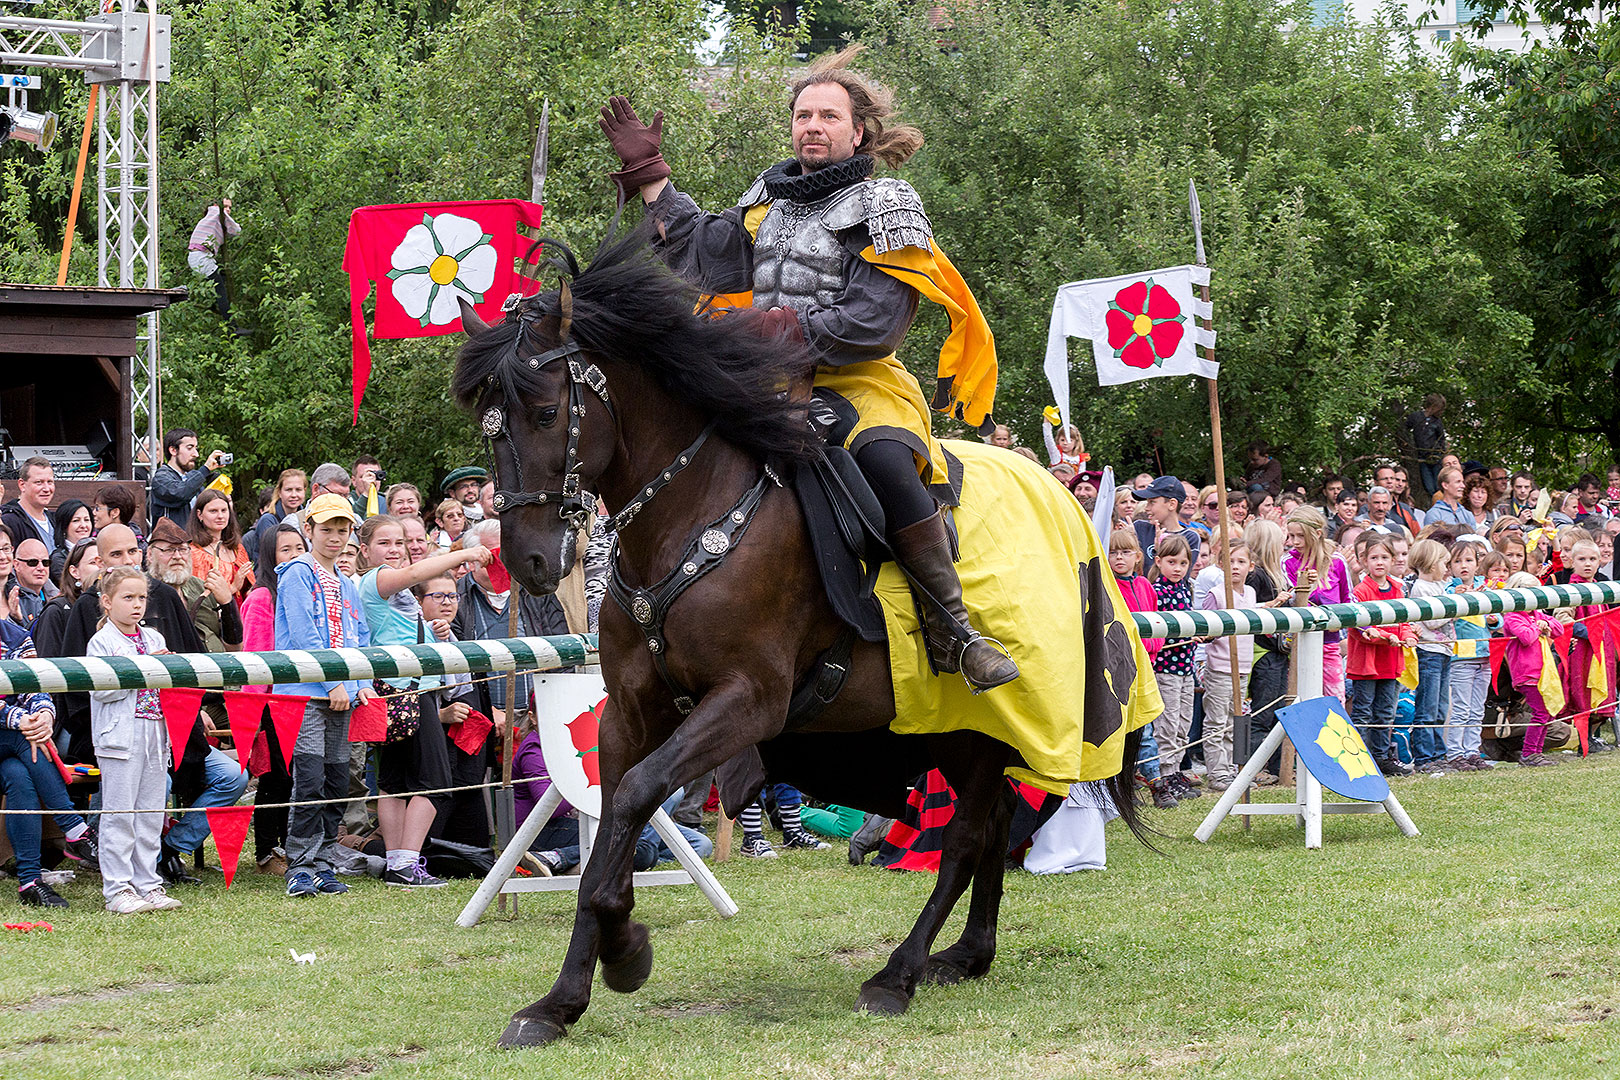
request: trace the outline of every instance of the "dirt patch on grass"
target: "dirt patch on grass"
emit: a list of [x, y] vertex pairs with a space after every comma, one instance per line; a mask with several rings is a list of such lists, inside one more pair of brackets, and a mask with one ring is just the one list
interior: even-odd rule
[[411, 1060], [420, 1055], [424, 1048], [414, 1044], [397, 1051], [385, 1054], [380, 1058], [350, 1058], [340, 1062], [312, 1066], [287, 1073], [275, 1073], [270, 1075], [291, 1078], [318, 1077], [324, 1080], [341, 1080], [345, 1078], [363, 1076], [373, 1073], [385, 1065]]
[[899, 942], [886, 940], [872, 944], [836, 949], [830, 955], [830, 959], [834, 962], [849, 968], [861, 968], [869, 966], [876, 961], [885, 960], [897, 946]]
[[1609, 1006], [1592, 1003], [1581, 1003], [1574, 1007], [1569, 1018], [1571, 1022], [1580, 1023], [1592, 1023], [1601, 1022], [1611, 1019], [1614, 1014], [1614, 1009]]
[[147, 993], [168, 993], [181, 989], [184, 984], [154, 980], [148, 980], [89, 991], [83, 991], [64, 994], [42, 995], [25, 1002], [3, 1007], [0, 1011], [27, 1013], [45, 1012], [59, 1007], [84, 1003], [102, 1003]]

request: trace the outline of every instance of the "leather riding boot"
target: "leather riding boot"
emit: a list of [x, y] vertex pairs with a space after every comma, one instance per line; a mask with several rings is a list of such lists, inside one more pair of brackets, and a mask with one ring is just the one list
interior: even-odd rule
[[954, 566], [943, 510], [914, 524], [895, 531], [890, 541], [897, 562], [914, 585], [933, 598], [937, 605], [919, 597], [925, 638], [930, 658], [938, 673], [961, 672], [975, 692], [989, 689], [1016, 679], [1020, 673], [1015, 663], [987, 642], [969, 623], [959, 578]]

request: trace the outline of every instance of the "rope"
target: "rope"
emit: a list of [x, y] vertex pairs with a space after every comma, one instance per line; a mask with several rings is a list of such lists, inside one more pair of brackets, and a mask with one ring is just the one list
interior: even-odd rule
[[[397, 795], [383, 793], [327, 799], [272, 803], [243, 804], [237, 803], [224, 807], [191, 807], [171, 808], [166, 804], [161, 807], [111, 810], [103, 809], [89, 809], [82, 811], [75, 807], [65, 809], [0, 809], [0, 818], [8, 815], [31, 816], [60, 816], [67, 814], [89, 817], [103, 815], [171, 813], [178, 815], [204, 812], [208, 809], [272, 809], [345, 804], [366, 801], [376, 798], [413, 798], [419, 796], [445, 794], [502, 787], [501, 782], [492, 780], [486, 783], [408, 792]], [[529, 784], [550, 778], [537, 776], [524, 778], [513, 778], [512, 784]]]

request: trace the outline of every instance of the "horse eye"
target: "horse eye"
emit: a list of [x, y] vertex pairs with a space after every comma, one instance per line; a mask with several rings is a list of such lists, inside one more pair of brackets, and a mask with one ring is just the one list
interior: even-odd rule
[[543, 427], [548, 427], [555, 423], [559, 410], [559, 406], [552, 406], [539, 410], [536, 415], [538, 424]]

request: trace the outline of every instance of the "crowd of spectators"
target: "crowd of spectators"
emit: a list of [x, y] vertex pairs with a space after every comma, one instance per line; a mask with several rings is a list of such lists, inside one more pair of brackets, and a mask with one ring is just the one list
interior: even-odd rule
[[[515, 593], [489, 571], [501, 537], [488, 475], [474, 465], [450, 471], [431, 500], [412, 482], [390, 483], [376, 457], [284, 471], [256, 497], [251, 527], [241, 528], [224, 474], [230, 460], [218, 450], [203, 456], [195, 432], [177, 428], [164, 436], [165, 460], [152, 475], [144, 517], [126, 487], [114, 484], [53, 507], [54, 475], [48, 460], [32, 458], [21, 466], [16, 499], [0, 507], [0, 654], [6, 658], [251, 651], [470, 640], [594, 631], [612, 539], [603, 514], [580, 542], [580, 571], [551, 597]], [[22, 903], [48, 907], [67, 905], [52, 886], [52, 866], [100, 872], [106, 908], [119, 915], [173, 909], [182, 902], [168, 890], [200, 882], [209, 827], [205, 810], [251, 800], [256, 871], [282, 877], [290, 897], [346, 893], [344, 876], [368, 873], [389, 885], [415, 889], [443, 886], [426, 853], [442, 852], [457, 866], [473, 866], [490, 845], [493, 824], [483, 785], [498, 775], [501, 750], [515, 737], [520, 810], [533, 805], [551, 782], [530, 720], [532, 677], [520, 673], [509, 695], [506, 676], [450, 676], [244, 688], [308, 698], [289, 766], [267, 707], [251, 746], [236, 745], [222, 694], [208, 693], [176, 766], [155, 690], [12, 696], [0, 704], [0, 772], [7, 807], [56, 810], [57, 816], [3, 814]], [[564, 804], [525, 863], [536, 874], [567, 870], [578, 858], [577, 813]], [[798, 823], [798, 792], [780, 788], [769, 794], [789, 847], [826, 848]], [[376, 745], [347, 737], [352, 710], [375, 699], [385, 706], [388, 737]], [[693, 847], [706, 856], [713, 846], [698, 830], [704, 798], [670, 800]], [[762, 832], [763, 802], [744, 815], [743, 855], [774, 857]], [[471, 753], [453, 740], [454, 728], [475, 713], [491, 721], [490, 739]], [[67, 765], [94, 766], [100, 781], [65, 785], [52, 754]], [[637, 853], [638, 866], [673, 857], [650, 830]]]
[[[1407, 419], [1403, 459], [1374, 462], [1361, 476], [1322, 473], [1311, 485], [1288, 482], [1283, 465], [1263, 443], [1249, 445], [1242, 485], [1228, 491], [1147, 473], [1120, 479], [1111, 514], [1095, 515], [1104, 476], [1083, 454], [1077, 464], [1061, 454], [1063, 436], [1047, 435], [1048, 469], [1110, 533], [1110, 562], [1132, 611], [1227, 607], [1226, 560], [1231, 565], [1231, 605], [1236, 608], [1431, 597], [1478, 589], [1611, 580], [1620, 525], [1620, 466], [1582, 472], [1567, 489], [1545, 484], [1533, 472], [1458, 458], [1447, 450], [1443, 397], [1433, 393]], [[1613, 748], [1617, 648], [1601, 605], [1547, 612], [1473, 617], [1327, 633], [1324, 648], [1324, 691], [1342, 702], [1387, 776], [1480, 772], [1507, 761], [1531, 768], [1558, 764], [1548, 749], [1578, 746], [1581, 728], [1593, 753]], [[1264, 738], [1287, 683], [1287, 638], [1239, 636], [1231, 639], [1146, 641], [1166, 711], [1149, 729], [1138, 773], [1159, 807], [1229, 788], [1243, 759], [1236, 754]], [[988, 439], [1041, 462], [1002, 428]], [[1504, 640], [1498, 672], [1490, 671], [1491, 639]], [[1274, 757], [1257, 782], [1276, 783], [1279, 761]], [[1224, 560], [1219, 525], [1223, 504], [1229, 525]], [[1238, 702], [1233, 702], [1233, 650], [1237, 652]], [[1598, 734], [1604, 721], [1612, 726], [1608, 741]]]

